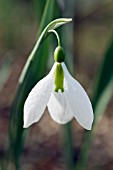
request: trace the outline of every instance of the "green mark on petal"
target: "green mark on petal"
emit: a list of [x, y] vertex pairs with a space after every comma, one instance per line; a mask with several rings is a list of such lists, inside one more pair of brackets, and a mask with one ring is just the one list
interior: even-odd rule
[[64, 72], [61, 64], [59, 62], [56, 67], [56, 69], [54, 75], [54, 81], [55, 87], [54, 91], [57, 92], [60, 90], [63, 92], [64, 92]]

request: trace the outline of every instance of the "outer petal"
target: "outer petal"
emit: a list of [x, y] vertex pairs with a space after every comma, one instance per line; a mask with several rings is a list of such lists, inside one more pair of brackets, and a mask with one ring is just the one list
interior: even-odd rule
[[64, 91], [65, 89], [65, 96], [69, 105], [70, 109], [74, 116], [80, 124], [82, 126], [86, 129], [89, 130], [91, 130], [93, 119], [94, 118], [93, 115], [93, 111], [91, 103], [89, 98], [82, 86], [70, 75], [64, 63], [62, 64], [65, 76], [65, 83], [64, 87], [65, 85]]
[[57, 92], [53, 92], [51, 95], [51, 96], [47, 105], [48, 107], [48, 109], [53, 120], [60, 124], [64, 124], [70, 121], [73, 117], [73, 116], [70, 110], [69, 109], [67, 102], [65, 98], [65, 97], [64, 93], [63, 93], [59, 91], [57, 94]]
[[45, 109], [47, 104], [50, 97], [53, 86], [54, 78], [54, 73], [56, 66], [56, 62], [53, 66], [53, 67], [49, 74], [44, 78], [37, 83], [34, 87], [29, 94], [27, 99], [26, 100], [24, 107], [24, 128], [26, 128], [32, 124], [38, 121], [41, 117]]

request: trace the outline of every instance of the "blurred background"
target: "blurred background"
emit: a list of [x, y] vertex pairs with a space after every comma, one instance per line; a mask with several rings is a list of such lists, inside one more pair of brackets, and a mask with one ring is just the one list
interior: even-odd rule
[[[113, 170], [113, 88], [113, 38], [112, 34], [113, 12], [113, 0], [51, 0], [7, 0], [9, 1], [0, 0], [0, 170], [67, 170]], [[35, 83], [48, 73], [53, 63], [53, 51], [56, 45], [56, 40], [52, 35], [48, 37], [47, 42], [45, 41], [41, 47], [37, 55], [37, 63], [35, 71], [37, 76], [36, 77], [30, 73], [31, 78], [25, 79], [24, 88], [19, 86], [18, 81], [23, 68], [33, 48], [40, 33], [46, 25], [54, 19], [59, 18], [60, 17], [73, 18], [73, 22], [61, 27], [57, 29], [61, 36], [62, 44], [66, 52], [66, 62], [72, 75], [83, 85], [91, 99], [93, 104], [95, 116], [95, 120], [93, 128], [91, 132], [86, 131], [79, 125], [75, 119], [70, 123], [64, 126], [59, 125], [52, 120], [47, 109], [40, 121], [24, 131], [22, 127], [23, 121], [22, 117], [23, 115], [23, 105], [28, 93]], [[24, 96], [21, 101], [20, 93]], [[43, 11], [45, 11], [45, 16], [43, 15]]]

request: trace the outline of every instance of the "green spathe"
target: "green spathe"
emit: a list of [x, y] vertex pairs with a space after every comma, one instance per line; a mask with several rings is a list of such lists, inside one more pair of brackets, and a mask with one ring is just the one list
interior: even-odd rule
[[60, 63], [63, 62], [64, 62], [65, 58], [65, 54], [63, 48], [60, 46], [58, 46], [55, 50], [54, 55], [54, 59], [55, 61]]
[[57, 92], [60, 90], [63, 92], [64, 92], [64, 72], [61, 64], [59, 62], [56, 67], [56, 69], [54, 75], [54, 81], [55, 87], [54, 91]]

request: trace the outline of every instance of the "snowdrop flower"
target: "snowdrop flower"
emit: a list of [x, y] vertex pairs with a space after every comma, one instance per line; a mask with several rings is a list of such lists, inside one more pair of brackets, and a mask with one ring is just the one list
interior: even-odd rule
[[88, 130], [91, 130], [93, 119], [93, 112], [91, 103], [85, 91], [78, 81], [73, 78], [70, 74], [64, 62], [64, 57], [65, 59], [64, 52], [62, 48], [63, 47], [58, 46], [55, 51], [54, 56], [55, 62], [49, 74], [37, 83], [33, 89], [32, 89], [27, 98], [24, 107], [24, 128], [28, 127], [39, 120], [43, 114], [46, 107], [47, 105], [50, 114], [53, 120], [60, 124], [65, 124], [72, 120], [73, 118], [77, 118], [76, 119], [82, 127]]

